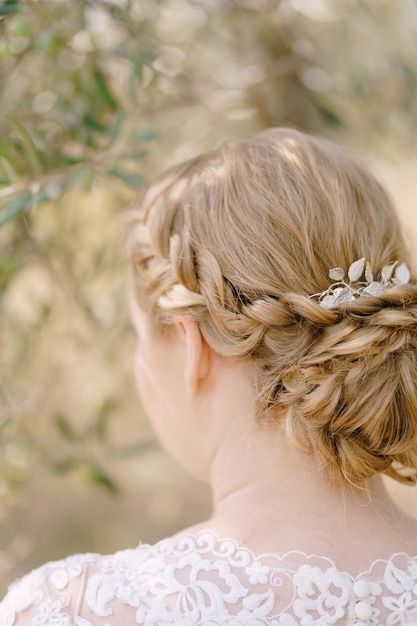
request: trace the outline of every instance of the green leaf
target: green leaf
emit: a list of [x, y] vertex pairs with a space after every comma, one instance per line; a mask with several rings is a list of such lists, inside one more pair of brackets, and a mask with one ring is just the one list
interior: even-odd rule
[[107, 173], [134, 187], [142, 187], [146, 185], [146, 182], [144, 178], [137, 174], [123, 170], [115, 166], [111, 166], [107, 169]]
[[23, 194], [12, 199], [5, 204], [0, 212], [0, 227], [4, 225], [18, 215], [26, 210], [32, 199], [32, 194], [28, 192], [23, 193]]
[[120, 109], [117, 114], [115, 123], [110, 128], [108, 132], [108, 143], [106, 149], [108, 150], [114, 143], [120, 135], [121, 130], [124, 120], [125, 122], [126, 115], [124, 111]]
[[71, 179], [64, 179], [51, 181], [41, 187], [35, 199], [37, 204], [40, 204], [47, 201], [52, 200], [56, 200], [62, 193], [71, 183]]
[[137, 132], [133, 135], [133, 139], [141, 141], [149, 141], [154, 139], [157, 138], [158, 134], [155, 130], [151, 129], [146, 129]]
[[116, 400], [109, 398], [104, 401], [99, 410], [94, 428], [96, 434], [99, 439], [103, 440], [107, 433], [107, 426], [110, 415], [117, 405]]
[[69, 185], [72, 181], [69, 179], [61, 179], [44, 185], [37, 190], [37, 192], [26, 192], [10, 200], [4, 204], [3, 208], [0, 212], [0, 227], [2, 226], [15, 217], [26, 210], [31, 209], [44, 202], [51, 200], [56, 200]]
[[104, 472], [100, 466], [95, 463], [91, 463], [87, 468], [87, 480], [94, 485], [96, 485], [105, 488], [111, 495], [116, 496], [119, 494], [119, 489], [113, 480]]
[[0, 144], [0, 162], [1, 166], [8, 178], [10, 182], [17, 182], [19, 178], [18, 175], [18, 168], [16, 160], [14, 159], [6, 148]]
[[144, 160], [145, 156], [146, 158], [147, 152], [145, 151], [141, 151], [137, 152], [129, 153], [129, 154], [125, 156], [129, 159], [132, 159], [140, 161]]
[[124, 446], [117, 449], [112, 452], [112, 458], [118, 459], [122, 459], [139, 456], [151, 450], [157, 449], [160, 445], [158, 440], [156, 438], [146, 441], [142, 441], [135, 443], [131, 445]]
[[317, 108], [319, 112], [325, 120], [327, 122], [333, 125], [334, 126], [343, 126], [343, 121], [340, 116], [333, 111], [331, 110], [327, 107], [322, 105], [318, 105]]
[[96, 90], [97, 93], [102, 100], [110, 109], [115, 110], [119, 109], [119, 104], [111, 92], [102, 74], [96, 69], [93, 74], [93, 79]]
[[83, 157], [73, 157], [64, 153], [60, 153], [56, 155], [56, 162], [65, 165], [78, 165], [85, 162], [85, 158]]
[[94, 131], [102, 132], [106, 132], [108, 130], [107, 126], [104, 125], [95, 118], [93, 117], [91, 113], [87, 112], [83, 115], [83, 116], [82, 120], [89, 130]]
[[92, 171], [85, 170], [83, 171], [82, 171], [80, 176], [79, 179], [81, 186], [84, 192], [90, 192], [93, 186], [94, 180], [94, 175]]
[[0, 4], [0, 15], [11, 14], [19, 12], [19, 6], [13, 1], [9, 2], [6, 0], [6, 4]]
[[0, 185], [9, 185], [13, 182], [16, 182], [16, 176], [14, 170], [11, 168], [9, 163], [2, 157], [0, 157]]
[[63, 436], [67, 441], [74, 441], [78, 440], [78, 437], [73, 429], [71, 425], [68, 421], [67, 418], [60, 414], [55, 417], [55, 423], [58, 429]]
[[42, 32], [39, 36], [36, 41], [36, 49], [41, 51], [47, 55], [51, 57], [55, 57], [59, 53], [61, 49], [59, 40], [56, 36], [52, 34], [47, 32]]
[[9, 26], [9, 31], [11, 35], [18, 36], [27, 37], [31, 34], [32, 26], [30, 21], [27, 16], [21, 15], [12, 20]]
[[134, 102], [136, 99], [136, 86], [138, 81], [141, 77], [142, 73], [142, 60], [140, 56], [135, 52], [132, 57], [132, 70], [129, 78], [128, 85], [128, 90], [129, 96]]
[[8, 122], [20, 139], [22, 144], [23, 149], [28, 162], [32, 169], [35, 176], [38, 177], [42, 175], [42, 169], [43, 171], [42, 163], [35, 145], [32, 138], [26, 128], [18, 121], [10, 115], [5, 115]]
[[[4, 287], [10, 280], [13, 276], [17, 270], [19, 266], [16, 259], [14, 254], [12, 253], [7, 256], [0, 257], [0, 289], [4, 288]], [[1, 428], [1, 422], [0, 425]]]

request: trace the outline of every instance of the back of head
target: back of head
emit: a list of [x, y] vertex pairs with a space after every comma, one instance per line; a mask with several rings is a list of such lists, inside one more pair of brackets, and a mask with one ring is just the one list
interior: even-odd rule
[[196, 319], [207, 342], [217, 353], [236, 358], [252, 358], [257, 364], [258, 409], [259, 419], [280, 419], [293, 442], [316, 454], [331, 479], [359, 484], [381, 471], [409, 484], [417, 481], [417, 289], [413, 284], [397, 285], [326, 309], [313, 295], [329, 290], [329, 268], [347, 268], [364, 256], [377, 282], [383, 268], [391, 263], [407, 261], [399, 224], [389, 199], [377, 180], [357, 158], [328, 141], [285, 128], [264, 131], [251, 140], [225, 143], [220, 148], [173, 167], [150, 188], [131, 226], [131, 251], [137, 296], [142, 307], [153, 311], [160, 324], [168, 324], [187, 313]]

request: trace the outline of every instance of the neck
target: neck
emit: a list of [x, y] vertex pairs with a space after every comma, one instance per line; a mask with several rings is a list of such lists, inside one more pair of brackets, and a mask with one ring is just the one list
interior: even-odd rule
[[[376, 522], [390, 527], [393, 510], [380, 479], [375, 479], [367, 487], [336, 486], [331, 484], [311, 454], [304, 453], [287, 442], [281, 428], [277, 424], [262, 425], [253, 420], [250, 434], [244, 432], [219, 448], [212, 464], [211, 475], [214, 508], [211, 521], [222, 536], [232, 535], [253, 546], [255, 550], [263, 550], [271, 539], [276, 546], [277, 528], [285, 539], [283, 545], [309, 552], [313, 549], [323, 550], [322, 544], [327, 546], [330, 536], [336, 536], [335, 527], [346, 528], [358, 528], [358, 524], [374, 528]], [[262, 535], [263, 545], [257, 535]]]
[[232, 444], [224, 440], [217, 451], [211, 470], [211, 481], [215, 510], [224, 510], [240, 501], [247, 503], [249, 499], [264, 502], [265, 508], [271, 511], [271, 500], [264, 500], [265, 494], [275, 495], [280, 504], [288, 501], [288, 505], [297, 507], [297, 503], [301, 501], [303, 506], [316, 507], [334, 500], [346, 503], [351, 501], [361, 507], [368, 503], [374, 495], [378, 499], [385, 497], [379, 481], [375, 481], [365, 487], [341, 486], [332, 485], [312, 455], [302, 451], [287, 441], [281, 428], [276, 424], [260, 424], [254, 421], [250, 434], [243, 433], [238, 437], [234, 437]]

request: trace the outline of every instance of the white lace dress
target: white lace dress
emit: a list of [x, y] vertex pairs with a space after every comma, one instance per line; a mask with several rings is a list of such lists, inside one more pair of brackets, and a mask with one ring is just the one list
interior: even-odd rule
[[307, 555], [294, 551], [281, 556], [270, 553], [257, 556], [231, 539], [219, 539], [209, 530], [194, 535], [185, 533], [162, 541], [153, 546], [144, 545], [109, 556], [90, 554], [77, 555], [54, 563], [49, 563], [34, 571], [13, 585], [0, 605], [0, 626], [193, 626], [197, 625], [212, 626], [224, 625], [277, 626], [417, 626], [417, 556], [395, 554], [388, 560], [376, 560], [368, 570], [355, 577], [341, 571], [327, 558]]

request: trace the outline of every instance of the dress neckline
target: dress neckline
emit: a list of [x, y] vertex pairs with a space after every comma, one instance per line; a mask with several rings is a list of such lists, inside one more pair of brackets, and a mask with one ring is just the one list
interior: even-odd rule
[[[253, 562], [258, 561], [273, 560], [280, 565], [291, 562], [295, 564], [300, 562], [311, 563], [323, 569], [331, 568], [336, 570], [341, 574], [349, 578], [353, 583], [359, 579], [372, 576], [372, 572], [377, 568], [385, 570], [396, 562], [400, 561], [407, 565], [417, 561], [417, 552], [413, 555], [405, 551], [398, 551], [393, 553], [387, 558], [379, 557], [371, 561], [369, 565], [354, 574], [350, 573], [347, 568], [340, 567], [336, 564], [336, 560], [324, 555], [312, 552], [308, 553], [302, 550], [292, 549], [284, 552], [264, 551], [257, 552], [247, 546], [242, 542], [232, 537], [222, 536], [211, 528], [202, 528], [195, 532], [187, 530], [181, 531], [169, 538], [163, 539], [154, 544], [155, 549], [160, 550], [172, 549], [176, 554], [191, 549], [209, 553], [211, 551], [215, 556], [228, 558], [232, 557], [241, 559], [245, 556]], [[417, 567], [417, 563], [413, 566]]]

